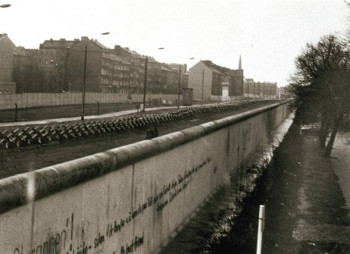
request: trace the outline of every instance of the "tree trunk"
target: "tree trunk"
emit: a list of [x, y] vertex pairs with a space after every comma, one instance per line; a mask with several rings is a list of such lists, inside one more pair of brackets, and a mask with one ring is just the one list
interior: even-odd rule
[[335, 139], [337, 132], [342, 120], [343, 116], [342, 114], [340, 117], [339, 117], [335, 120], [335, 124], [333, 128], [331, 136], [329, 140], [326, 148], [324, 154], [325, 157], [329, 157], [331, 153]]
[[323, 113], [321, 116], [321, 124], [319, 134], [319, 146], [322, 148], [324, 148], [326, 144], [327, 135], [328, 133], [328, 129], [329, 125], [327, 120], [326, 119], [326, 115]]
[[321, 148], [325, 148], [326, 144], [327, 135], [328, 133], [327, 128], [323, 128], [320, 130], [319, 141], [319, 145]]

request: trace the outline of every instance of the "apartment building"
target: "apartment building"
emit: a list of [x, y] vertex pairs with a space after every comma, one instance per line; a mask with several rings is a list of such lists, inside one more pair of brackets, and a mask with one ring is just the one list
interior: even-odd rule
[[119, 45], [115, 45], [114, 50], [115, 54], [130, 63], [129, 67], [130, 69], [130, 92], [132, 93], [136, 93], [141, 92], [143, 85], [143, 79], [144, 67], [145, 59], [140, 54], [133, 50], [131, 50], [127, 47], [122, 47]]
[[267, 98], [274, 99], [278, 97], [278, 92], [277, 83], [269, 82], [256, 82], [252, 79], [247, 78], [244, 82], [244, 91], [245, 97], [250, 98]]
[[85, 87], [86, 91], [97, 92], [115, 92], [119, 91], [126, 92], [130, 86], [130, 63], [118, 56], [111, 50], [96, 40], [89, 39], [88, 37], [82, 37], [81, 40], [75, 43], [71, 46], [67, 64], [68, 68], [68, 82], [70, 83], [71, 91], [82, 91], [84, 73], [85, 55], [86, 57], [86, 64]]
[[50, 90], [52, 92], [60, 92], [69, 91], [68, 78], [68, 68], [67, 64], [71, 46], [75, 43], [79, 41], [79, 39], [71, 40], [67, 40], [62, 38], [58, 40], [49, 39], [51, 40], [45, 40], [39, 47], [40, 54], [42, 59], [41, 66], [46, 69], [46, 74], [48, 77], [53, 76], [50, 81], [54, 84]]

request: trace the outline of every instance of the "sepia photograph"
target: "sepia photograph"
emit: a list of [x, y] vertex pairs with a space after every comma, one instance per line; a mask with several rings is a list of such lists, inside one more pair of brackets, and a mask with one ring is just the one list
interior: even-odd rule
[[316, 254], [350, 254], [350, 0], [20, 0], [0, 0], [0, 254]]

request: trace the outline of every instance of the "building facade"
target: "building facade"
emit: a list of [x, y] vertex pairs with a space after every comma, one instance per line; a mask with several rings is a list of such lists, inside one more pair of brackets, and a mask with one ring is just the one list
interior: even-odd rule
[[142, 91], [143, 84], [143, 80], [144, 76], [141, 74], [144, 74], [144, 70], [145, 58], [135, 51], [131, 50], [127, 47], [122, 47], [119, 45], [115, 45], [114, 50], [115, 54], [123, 59], [129, 63], [130, 72], [129, 76], [130, 76], [129, 82], [130, 88], [130, 93], [138, 93]]
[[277, 83], [267, 82], [256, 82], [252, 79], [247, 78], [244, 82], [244, 93], [245, 97], [250, 98], [259, 98], [263, 99], [264, 98], [273, 99], [277, 99], [278, 97], [278, 90]]
[[146, 57], [128, 48], [117, 45], [111, 50], [96, 40], [89, 39], [88, 37], [72, 40], [61, 39], [57, 40], [45, 40], [38, 49], [27, 49], [15, 46], [6, 34], [0, 34], [0, 87], [0, 92], [16, 93], [43, 92], [47, 93], [74, 92], [81, 92], [83, 88], [85, 56], [86, 56], [85, 92], [125, 93], [130, 94], [137, 93], [143, 93], [144, 87], [146, 63], [147, 58], [147, 93], [156, 93], [175, 94], [182, 93], [183, 89], [190, 89], [195, 100], [229, 100], [245, 96], [253, 98], [275, 98], [277, 94], [277, 83], [257, 82], [251, 79], [242, 80], [244, 75], [240, 57], [238, 68], [235, 70], [220, 66], [209, 60], [200, 61], [187, 71], [187, 65], [160, 63], [150, 56]]
[[199, 62], [189, 69], [189, 76], [188, 87], [193, 89], [193, 95], [195, 100], [203, 100], [207, 101], [212, 100], [227, 100], [232, 98], [241, 97], [243, 96], [243, 69], [234, 70], [224, 67], [215, 64], [209, 60], [205, 60]]
[[54, 83], [51, 88], [51, 92], [62, 92], [69, 91], [68, 78], [68, 59], [70, 51], [70, 47], [75, 43], [79, 41], [78, 39], [72, 40], [68, 40], [64, 39], [56, 40], [51, 39], [45, 41], [41, 44], [39, 48], [42, 53], [43, 63], [42, 61], [43, 66], [45, 63], [46, 72], [46, 76], [50, 79], [50, 83]]
[[93, 92], [127, 92], [130, 88], [130, 63], [124, 59], [115, 54], [113, 50], [107, 48], [96, 40], [92, 40], [86, 37], [82, 37], [81, 40], [75, 43], [71, 46], [68, 58], [68, 81], [72, 91], [82, 91], [84, 75], [85, 56], [86, 58], [85, 91]]
[[16, 89], [15, 87], [15, 83], [13, 81], [13, 53], [15, 48], [15, 44], [11, 41], [7, 35], [8, 34], [0, 34], [0, 93], [14, 93]]

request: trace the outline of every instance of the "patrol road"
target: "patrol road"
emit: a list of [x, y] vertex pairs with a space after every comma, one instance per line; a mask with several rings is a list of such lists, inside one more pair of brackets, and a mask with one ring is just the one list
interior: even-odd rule
[[[21, 173], [34, 170], [74, 159], [89, 155], [103, 151], [132, 143], [145, 139], [147, 130], [143, 128], [139, 129], [128, 130], [122, 133], [101, 135], [93, 137], [84, 138], [61, 143], [57, 142], [20, 148], [8, 149], [0, 149], [0, 178], [2, 178]], [[235, 114], [277, 102], [275, 101], [255, 101], [243, 106], [238, 105], [228, 110], [217, 112], [209, 112], [197, 115], [192, 117], [168, 123], [157, 124], [159, 135], [162, 135], [187, 128], [206, 122], [222, 118], [230, 115]], [[162, 109], [162, 112], [170, 110]], [[115, 117], [110, 119], [117, 119]]]

